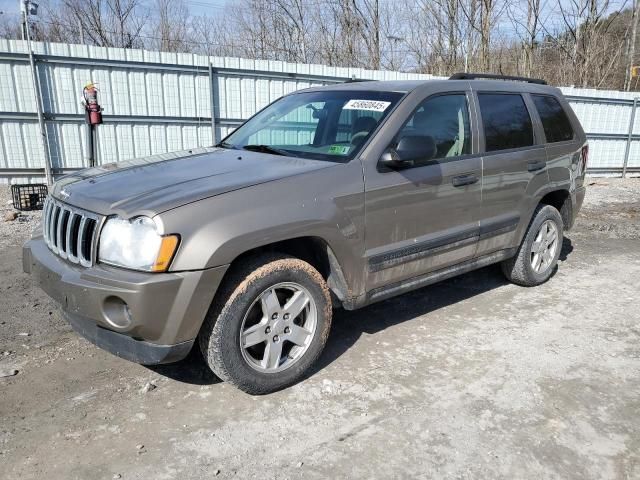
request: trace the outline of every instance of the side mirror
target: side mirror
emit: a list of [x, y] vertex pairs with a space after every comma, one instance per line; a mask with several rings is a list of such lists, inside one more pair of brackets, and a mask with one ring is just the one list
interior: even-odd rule
[[385, 151], [380, 160], [382, 164], [390, 168], [398, 168], [410, 166], [419, 161], [425, 161], [430, 160], [435, 157], [437, 151], [434, 139], [430, 136], [406, 136], [401, 138], [396, 148]]

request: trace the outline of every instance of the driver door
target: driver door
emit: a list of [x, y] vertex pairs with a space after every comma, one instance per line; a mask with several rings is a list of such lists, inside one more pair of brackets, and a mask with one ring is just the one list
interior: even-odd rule
[[432, 158], [424, 158], [405, 168], [386, 169], [370, 161], [365, 174], [366, 236], [365, 245], [368, 271], [367, 290], [388, 286], [471, 259], [477, 249], [482, 181], [481, 157], [474, 155], [478, 147], [471, 135], [476, 131], [475, 119], [471, 114], [469, 92], [449, 92], [427, 96], [408, 117], [389, 147], [394, 148], [403, 136], [422, 136], [431, 145], [426, 150]]

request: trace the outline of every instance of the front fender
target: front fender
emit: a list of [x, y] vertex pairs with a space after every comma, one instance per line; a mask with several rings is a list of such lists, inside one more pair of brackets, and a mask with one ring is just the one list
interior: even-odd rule
[[166, 232], [181, 234], [181, 244], [171, 267], [172, 271], [196, 270], [229, 264], [240, 255], [250, 250], [288, 239], [311, 236], [323, 239], [333, 251], [345, 275], [345, 279], [352, 291], [357, 292], [362, 285], [364, 245], [364, 194], [361, 164], [356, 160], [345, 164], [253, 186], [203, 200], [168, 211], [160, 215]]

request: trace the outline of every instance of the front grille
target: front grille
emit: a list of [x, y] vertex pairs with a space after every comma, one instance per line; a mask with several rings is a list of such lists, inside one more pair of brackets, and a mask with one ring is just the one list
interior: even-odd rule
[[46, 243], [53, 252], [68, 261], [88, 267], [95, 263], [97, 235], [100, 216], [60, 202], [49, 196], [45, 202], [43, 210], [43, 235]]

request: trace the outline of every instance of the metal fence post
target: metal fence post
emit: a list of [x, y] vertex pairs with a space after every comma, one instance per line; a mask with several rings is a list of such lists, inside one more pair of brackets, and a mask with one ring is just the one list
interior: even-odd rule
[[216, 139], [216, 116], [215, 85], [214, 70], [211, 62], [209, 59], [209, 76], [210, 98], [211, 118], [211, 122], [212, 144], [214, 145], [218, 143]]
[[29, 60], [32, 74], [37, 114], [44, 157], [44, 165], [46, 180], [50, 187], [53, 183], [53, 177], [51, 169], [49, 150], [49, 145], [44, 116], [42, 102], [42, 94], [40, 81], [31, 42], [27, 13], [26, 11], [22, 11], [23, 19], [26, 29], [26, 33], [29, 56]]
[[639, 98], [635, 97], [633, 101], [632, 111], [631, 113], [626, 144], [625, 150], [623, 167], [622, 172], [622, 178], [625, 178], [629, 159], [630, 151], [634, 128], [636, 111]]

